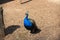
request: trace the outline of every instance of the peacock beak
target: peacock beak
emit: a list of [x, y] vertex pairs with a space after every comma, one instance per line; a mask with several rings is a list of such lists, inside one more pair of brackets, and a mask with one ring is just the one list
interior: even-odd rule
[[28, 15], [28, 13], [24, 14], [27, 15]]

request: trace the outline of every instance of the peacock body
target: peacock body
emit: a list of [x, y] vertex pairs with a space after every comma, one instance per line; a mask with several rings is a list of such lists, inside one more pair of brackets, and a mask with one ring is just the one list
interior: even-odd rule
[[35, 33], [37, 31], [37, 27], [34, 20], [33, 20], [27, 17], [30, 15], [28, 15], [28, 11], [27, 10], [26, 15], [24, 19], [24, 27], [29, 30], [31, 30], [31, 33]]
[[28, 27], [31, 27], [32, 26], [32, 22], [31, 21], [28, 17], [28, 15], [26, 15], [26, 17], [24, 19], [24, 25]]
[[26, 12], [26, 15], [24, 19], [24, 27], [29, 30], [32, 30], [33, 28], [33, 23], [28, 17], [28, 15], [29, 17], [28, 12]]

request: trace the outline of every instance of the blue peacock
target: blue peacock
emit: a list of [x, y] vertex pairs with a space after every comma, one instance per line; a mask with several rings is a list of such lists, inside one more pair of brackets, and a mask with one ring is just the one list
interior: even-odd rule
[[26, 29], [31, 31], [31, 33], [35, 33], [38, 29], [36, 25], [34, 20], [27, 17], [30, 15], [28, 15], [29, 11], [28, 11], [24, 14], [26, 15], [24, 19], [24, 26]]

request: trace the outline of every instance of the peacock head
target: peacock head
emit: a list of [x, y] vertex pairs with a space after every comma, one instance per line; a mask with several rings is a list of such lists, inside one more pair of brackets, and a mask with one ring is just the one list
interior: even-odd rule
[[26, 18], [28, 18], [28, 12], [29, 14], [28, 10], [25, 15], [26, 15]]

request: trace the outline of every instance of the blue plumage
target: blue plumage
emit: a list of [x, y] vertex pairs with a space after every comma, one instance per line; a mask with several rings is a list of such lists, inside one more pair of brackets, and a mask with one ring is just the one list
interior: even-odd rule
[[32, 25], [32, 23], [29, 19], [25, 18], [24, 21], [24, 25], [28, 27], [31, 27]]
[[33, 26], [32, 25], [32, 23], [28, 17], [28, 13], [27, 11], [26, 16], [24, 19], [24, 26], [29, 27]]

